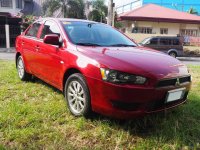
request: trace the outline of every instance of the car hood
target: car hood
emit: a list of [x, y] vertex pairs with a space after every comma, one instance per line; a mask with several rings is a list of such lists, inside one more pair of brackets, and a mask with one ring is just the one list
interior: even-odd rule
[[161, 52], [154, 50], [142, 47], [109, 47], [105, 48], [101, 47], [91, 47], [77, 46], [77, 50], [85, 54], [89, 57], [96, 60], [97, 61], [102, 65], [111, 69], [113, 69], [125, 72], [134, 73], [149, 74], [154, 75], [161, 78], [165, 77], [180, 76], [188, 74], [187, 67], [178, 60]]

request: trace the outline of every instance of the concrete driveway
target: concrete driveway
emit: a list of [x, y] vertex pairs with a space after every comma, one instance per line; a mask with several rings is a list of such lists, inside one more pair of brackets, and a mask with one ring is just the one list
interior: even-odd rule
[[184, 64], [195, 65], [200, 65], [200, 57], [179, 57], [178, 59], [184, 63]]
[[[200, 65], [200, 57], [178, 57], [179, 60], [186, 64], [193, 65]], [[14, 60], [15, 58], [15, 53], [0, 53], [0, 60]]]
[[0, 52], [0, 60], [15, 60], [15, 53], [4, 53]]

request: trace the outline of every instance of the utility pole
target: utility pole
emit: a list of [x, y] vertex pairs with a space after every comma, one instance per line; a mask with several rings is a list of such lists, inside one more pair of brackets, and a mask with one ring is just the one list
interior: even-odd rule
[[107, 24], [112, 26], [113, 24], [113, 15], [114, 17], [113, 13], [114, 15], [113, 10], [113, 0], [109, 0], [108, 5], [108, 17]]

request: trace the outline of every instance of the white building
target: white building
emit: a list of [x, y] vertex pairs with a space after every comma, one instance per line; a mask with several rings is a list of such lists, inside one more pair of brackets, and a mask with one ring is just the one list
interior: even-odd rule
[[7, 48], [14, 47], [16, 37], [21, 33], [20, 24], [21, 20], [22, 19], [15, 16], [20, 12], [26, 15], [31, 15], [40, 16], [41, 14], [41, 10], [42, 2], [45, 0], [0, 0], [0, 48]]
[[8, 12], [12, 14], [16, 14], [22, 10], [24, 5], [24, 0], [0, 0], [0, 12]]

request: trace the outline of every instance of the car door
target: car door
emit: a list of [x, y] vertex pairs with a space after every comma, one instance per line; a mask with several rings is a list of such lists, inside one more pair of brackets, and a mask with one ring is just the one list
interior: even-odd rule
[[162, 37], [164, 38], [160, 38], [160, 42], [158, 43], [160, 43], [158, 47], [158, 50], [164, 52], [168, 52], [168, 50], [170, 50], [172, 46], [171, 39], [170, 38], [166, 38]]
[[35, 22], [26, 32], [22, 39], [22, 47], [24, 60], [26, 64], [27, 69], [33, 74], [37, 74], [37, 67], [39, 66], [35, 66], [35, 61], [37, 61], [36, 47], [37, 45], [37, 37], [39, 29], [41, 26], [41, 22]]
[[63, 63], [62, 59], [61, 61], [61, 56], [60, 56], [63, 50], [63, 48], [55, 45], [47, 44], [43, 42], [43, 37], [44, 39], [45, 35], [52, 34], [56, 34], [60, 36], [60, 40], [62, 41], [62, 37], [59, 26], [58, 25], [56, 22], [49, 20], [48, 20], [44, 23], [43, 28], [40, 37], [39, 43], [38, 45], [39, 49], [37, 52], [38, 59], [37, 63], [40, 64], [40, 68], [37, 69], [39, 69], [40, 77], [41, 78], [53, 85], [57, 87], [61, 86], [60, 85], [60, 79], [62, 71]]

